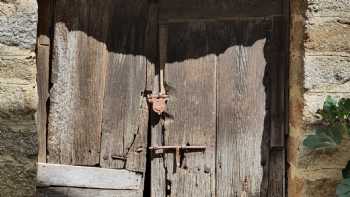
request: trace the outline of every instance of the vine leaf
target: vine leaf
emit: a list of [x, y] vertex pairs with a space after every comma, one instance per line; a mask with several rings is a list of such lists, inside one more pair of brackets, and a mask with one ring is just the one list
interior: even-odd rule
[[339, 100], [338, 105], [339, 106], [339, 110], [342, 114], [343, 116], [344, 114], [343, 118], [346, 117], [344, 118], [348, 118], [350, 114], [350, 99], [346, 98], [343, 98]]
[[337, 186], [336, 193], [337, 197], [349, 197], [350, 195], [350, 178], [346, 179], [345, 179]]
[[319, 110], [317, 113], [321, 115], [325, 121], [326, 121], [332, 124], [336, 122], [338, 116], [337, 101], [333, 98], [331, 96], [327, 96], [323, 106], [323, 109]]
[[337, 145], [341, 143], [342, 139], [341, 129], [337, 128], [333, 127], [334, 128], [317, 128], [315, 133], [316, 134], [307, 136], [303, 143], [305, 147], [309, 148], [310, 149], [315, 149], [332, 148], [336, 148]]
[[350, 177], [350, 161], [349, 161], [346, 166], [342, 171], [343, 178], [345, 179], [349, 179]]

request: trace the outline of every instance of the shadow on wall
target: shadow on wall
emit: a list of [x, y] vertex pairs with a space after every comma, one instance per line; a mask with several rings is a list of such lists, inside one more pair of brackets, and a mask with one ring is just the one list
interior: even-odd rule
[[[59, 24], [66, 27], [69, 31], [78, 34], [84, 34], [91, 39], [103, 44], [107, 47], [110, 58], [113, 58], [113, 54], [120, 54], [146, 57], [148, 61], [156, 65], [158, 64], [158, 38], [157, 34], [158, 24], [154, 22], [157, 20], [156, 7], [143, 0], [123, 1], [106, 0], [104, 1], [84, 1], [84, 7], [81, 0], [63, 0], [55, 6], [55, 25]], [[190, 59], [195, 59], [207, 56], [211, 54], [220, 55], [232, 47], [238, 50], [251, 47], [258, 41], [264, 41], [265, 72], [263, 80], [266, 98], [265, 104], [267, 112], [264, 121], [264, 131], [255, 131], [262, 132], [261, 149], [261, 163], [263, 167], [263, 179], [261, 183], [261, 196], [265, 196], [269, 186], [268, 179], [270, 136], [270, 110], [271, 103], [270, 96], [273, 91], [271, 88], [271, 71], [274, 66], [278, 66], [275, 60], [281, 47], [281, 43], [272, 41], [280, 39], [278, 35], [273, 35], [272, 28], [273, 28], [272, 21], [268, 19], [262, 19], [253, 21], [245, 20], [210, 22], [193, 22], [193, 24], [178, 23], [173, 25], [169, 25], [169, 34], [167, 58], [167, 63], [180, 62]], [[74, 41], [67, 35], [58, 35], [68, 43]], [[172, 39], [176, 36], [176, 32], [181, 32], [187, 34], [177, 39]], [[78, 49], [86, 46], [78, 40], [76, 44]], [[151, 84], [145, 85], [145, 91], [150, 91]], [[54, 193], [58, 196], [69, 196], [71, 195], [65, 194]], [[55, 36], [63, 32], [56, 31]], [[83, 81], [89, 79], [78, 79]], [[238, 60], [236, 64], [241, 64]], [[108, 65], [108, 67], [113, 67], [113, 65]]]

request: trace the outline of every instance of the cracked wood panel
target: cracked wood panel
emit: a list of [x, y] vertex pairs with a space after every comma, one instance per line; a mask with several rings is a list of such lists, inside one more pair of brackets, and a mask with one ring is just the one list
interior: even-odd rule
[[[213, 196], [215, 192], [215, 126], [216, 94], [215, 90], [216, 82], [216, 56], [210, 53], [209, 37], [215, 32], [205, 23], [187, 23], [182, 24], [172, 24], [167, 26], [168, 30], [167, 39], [162, 38], [162, 33], [159, 38], [163, 43], [159, 46], [166, 45], [160, 55], [166, 55], [165, 74], [166, 83], [174, 90], [169, 92], [168, 113], [174, 116], [174, 120], [165, 120], [164, 131], [164, 145], [203, 145], [208, 147], [204, 152], [198, 151], [194, 152], [186, 151], [182, 152], [181, 157], [181, 166], [177, 168], [175, 153], [171, 152], [163, 154], [164, 160], [163, 166], [164, 170], [160, 177], [152, 177], [152, 189], [163, 189], [163, 191], [153, 191], [154, 193], [166, 191], [167, 195], [174, 197], [193, 196]], [[158, 180], [165, 177], [166, 188], [157, 188]]]
[[217, 80], [217, 146], [217, 195], [222, 197], [240, 195], [242, 191], [242, 184], [247, 177], [248, 183], [248, 196], [260, 196], [261, 185], [263, 181], [262, 154], [264, 155], [262, 147], [264, 132], [268, 132], [265, 122], [267, 95], [265, 91], [264, 80], [267, 69], [268, 62], [265, 58], [265, 53], [267, 53], [266, 36], [270, 28], [270, 22], [263, 20], [249, 20], [247, 21], [238, 21], [222, 23], [221, 25], [216, 27], [218, 36], [225, 42], [231, 42], [231, 46], [226, 49], [225, 52], [218, 55], [217, 66], [218, 77]]
[[145, 52], [146, 30], [147, 1], [141, 0], [131, 2], [118, 0], [113, 2], [113, 13], [110, 19], [111, 21], [109, 33], [108, 46], [110, 51], [107, 71], [106, 86], [104, 97], [101, 149], [101, 167], [106, 168], [123, 168], [144, 173], [147, 147], [146, 148], [148, 123], [148, 108], [145, 97], [142, 94], [146, 87], [148, 59]]
[[108, 54], [106, 43], [108, 28], [109, 1], [65, 0], [56, 1], [54, 23], [55, 21], [52, 71], [51, 81], [53, 85], [50, 91], [50, 106], [48, 130], [48, 163], [94, 166], [99, 164], [102, 114], [103, 96], [105, 72], [108, 60], [107, 58]]

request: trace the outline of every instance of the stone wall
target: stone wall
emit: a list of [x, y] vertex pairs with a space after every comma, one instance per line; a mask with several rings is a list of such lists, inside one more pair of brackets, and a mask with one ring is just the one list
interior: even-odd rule
[[288, 149], [289, 173], [289, 180], [288, 189], [290, 197], [334, 197], [337, 183], [342, 179], [341, 170], [350, 158], [350, 139], [344, 140], [342, 145], [335, 151], [313, 151], [307, 150], [302, 146], [302, 142], [306, 134], [313, 132], [311, 124], [315, 122], [315, 112], [322, 107], [324, 99], [328, 95], [339, 97], [350, 97], [350, 0], [291, 0], [291, 31], [290, 76], [290, 132]]
[[0, 0], [0, 196], [12, 197], [33, 196], [35, 191], [37, 141], [34, 116], [37, 104], [35, 49], [37, 22], [37, 5], [36, 0]]

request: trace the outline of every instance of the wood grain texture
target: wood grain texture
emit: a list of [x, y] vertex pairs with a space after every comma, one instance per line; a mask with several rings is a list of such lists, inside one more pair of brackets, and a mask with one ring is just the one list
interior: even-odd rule
[[113, 15], [111, 15], [111, 28], [109, 34], [109, 62], [107, 70], [106, 87], [104, 97], [101, 150], [101, 167], [108, 168], [126, 168], [144, 173], [147, 147], [146, 146], [148, 119], [148, 110], [146, 100], [142, 93], [146, 89], [147, 71], [147, 65], [148, 61], [145, 55], [145, 41], [146, 21], [144, 18], [147, 11], [146, 1], [137, 1], [129, 4], [125, 1], [115, 1], [113, 4]]
[[141, 187], [141, 183], [142, 175], [132, 172], [125, 170], [107, 169], [92, 167], [85, 167], [66, 165], [56, 164], [38, 163], [38, 167], [37, 180], [39, 186], [54, 186], [75, 187], [86, 188], [109, 189], [117, 189], [121, 190], [130, 189], [138, 189]]
[[269, 173], [269, 180], [268, 197], [282, 197], [286, 195], [286, 171], [285, 162], [284, 162], [286, 159], [285, 150], [273, 150], [270, 152]]
[[276, 15], [282, 15], [283, 10], [282, 9], [283, 4], [281, 0], [252, 0], [248, 1], [240, 0], [219, 0], [221, 1], [213, 0], [174, 0], [172, 1], [160, 1], [160, 10], [159, 17], [161, 21], [170, 21], [183, 20], [194, 19], [198, 20], [205, 19], [222, 19], [236, 17], [262, 17]]
[[69, 0], [56, 1], [55, 18], [55, 29], [52, 71], [52, 83], [53, 85], [51, 90], [48, 138], [48, 162], [62, 164], [85, 165], [93, 166], [99, 164], [103, 97], [104, 91], [104, 83], [107, 61], [107, 52], [106, 41], [108, 29], [108, 11], [109, 6], [108, 2], [104, 2], [96, 1], [87, 3], [83, 0], [67, 1]]
[[[204, 152], [199, 151], [193, 152], [185, 151], [181, 153], [180, 167], [176, 167], [176, 158], [174, 152], [163, 153], [164, 161], [163, 167], [166, 179], [166, 193], [170, 196], [212, 196], [215, 192], [215, 107], [216, 103], [215, 86], [215, 56], [211, 55], [195, 58], [199, 53], [208, 54], [208, 36], [209, 30], [206, 24], [200, 23], [193, 24], [180, 24], [168, 26], [168, 40], [164, 40], [162, 45], [167, 44], [167, 53], [163, 52], [159, 54], [168, 56], [159, 58], [167, 61], [165, 68], [165, 78], [168, 85], [172, 86], [175, 90], [169, 93], [170, 98], [168, 102], [168, 113], [174, 116], [174, 120], [165, 120], [163, 132], [164, 138], [164, 145], [203, 145], [208, 147]], [[157, 185], [157, 180], [152, 180], [152, 186]]]
[[248, 196], [260, 196], [260, 186], [262, 182], [263, 174], [263, 170], [261, 164], [261, 148], [265, 126], [264, 121], [266, 113], [266, 94], [263, 82], [267, 63], [264, 56], [265, 54], [264, 48], [266, 43], [266, 31], [268, 30], [269, 22], [263, 20], [253, 21], [239, 21], [227, 23], [226, 25], [216, 28], [218, 37], [222, 37], [222, 41], [227, 41], [231, 40], [234, 44], [223, 53], [218, 55], [217, 66], [218, 73], [217, 84], [217, 159], [217, 196], [231, 196], [240, 195], [242, 191], [242, 184], [246, 178], [248, 182]]
[[42, 0], [38, 2], [40, 6], [38, 10], [39, 18], [38, 29], [37, 52], [37, 79], [39, 100], [38, 107], [38, 111], [36, 119], [37, 120], [38, 138], [39, 149], [38, 150], [38, 162], [46, 162], [47, 128], [47, 103], [49, 96], [49, 81], [50, 59], [50, 55], [51, 33], [50, 31], [52, 27], [52, 15], [51, 11], [52, 5], [52, 1], [48, 0], [44, 1]]
[[286, 36], [287, 34], [285, 17], [273, 17], [273, 25], [271, 33], [271, 43], [272, 43], [270, 51], [271, 67], [271, 80], [269, 85], [271, 93], [270, 92], [271, 106], [271, 125], [270, 144], [271, 148], [278, 148], [282, 149], [285, 145], [285, 133], [286, 127], [285, 123], [286, 117], [286, 92], [287, 86], [286, 84], [288, 79], [286, 74], [288, 69], [287, 56], [288, 46], [286, 42]]
[[[148, 20], [149, 22], [147, 34], [148, 42], [148, 48], [147, 52], [154, 56], [156, 61], [154, 61], [153, 68], [153, 72], [149, 72], [151, 78], [152, 76], [152, 87], [151, 85], [152, 94], [156, 95], [159, 94], [160, 88], [159, 78], [160, 64], [161, 64], [159, 56], [161, 52], [159, 47], [161, 40], [159, 39], [159, 35], [158, 14], [159, 8], [157, 3], [152, 3], [148, 15]], [[160, 155], [154, 155], [150, 150], [149, 155], [150, 162], [148, 170], [150, 174], [148, 180], [149, 178], [150, 183], [146, 184], [150, 187], [148, 192], [145, 196], [149, 195], [153, 197], [161, 197], [166, 196], [166, 184], [164, 162], [164, 158]], [[150, 127], [149, 142], [150, 142], [149, 146], [159, 146], [163, 144], [162, 125], [158, 114], [154, 113], [153, 110], [150, 110]]]
[[143, 195], [141, 191], [129, 190], [114, 190], [92, 189], [72, 188], [66, 187], [51, 187], [47, 188], [38, 188], [37, 191], [37, 197], [142, 197]]

